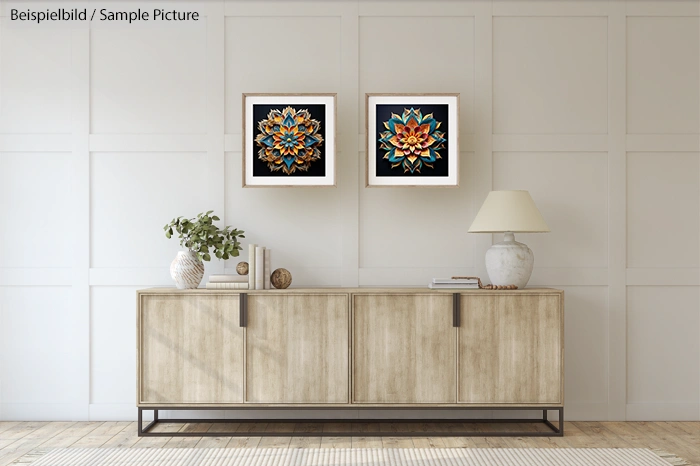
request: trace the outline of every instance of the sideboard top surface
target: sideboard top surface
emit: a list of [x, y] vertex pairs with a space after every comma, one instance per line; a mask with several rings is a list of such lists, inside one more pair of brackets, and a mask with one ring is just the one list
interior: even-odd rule
[[334, 293], [343, 294], [373, 294], [402, 293], [449, 294], [460, 293], [458, 294], [492, 295], [534, 294], [538, 295], [547, 294], [563, 294], [563, 290], [551, 288], [527, 288], [520, 290], [497, 290], [475, 289], [444, 289], [438, 290], [426, 288], [406, 288], [396, 287], [376, 288], [372, 287], [352, 288], [297, 288], [261, 290], [215, 289], [207, 289], [203, 288], [183, 290], [172, 287], [159, 287], [138, 290], [138, 294], [148, 294], [153, 295], [162, 294], [166, 295], [179, 294], [230, 294], [235, 295], [243, 293], [252, 294], [300, 294], [321, 293], [330, 294]]

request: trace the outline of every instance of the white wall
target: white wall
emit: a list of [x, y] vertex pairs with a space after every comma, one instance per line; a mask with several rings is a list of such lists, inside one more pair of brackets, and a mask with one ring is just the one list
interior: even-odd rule
[[[492, 237], [465, 233], [478, 208], [490, 189], [529, 189], [553, 231], [546, 235], [521, 235], [538, 257], [531, 284], [566, 289], [566, 408], [570, 419], [700, 419], [700, 3], [696, 1], [426, 1], [422, 2], [316, 1], [197, 2], [194, 6], [207, 17], [198, 24], [172, 27], [99, 27], [75, 29], [0, 25], [0, 419], [134, 419], [135, 360], [134, 291], [142, 287], [171, 285], [168, 268], [179, 246], [163, 237], [161, 226], [175, 216], [215, 209], [226, 223], [246, 230], [248, 239], [275, 249], [274, 266], [291, 269], [295, 286], [424, 285], [433, 276], [474, 273], [486, 278], [482, 259]], [[461, 92], [461, 183], [458, 189], [364, 189], [364, 92]], [[241, 92], [338, 92], [338, 188], [241, 189]], [[207, 272], [232, 271], [237, 261], [207, 264]]]

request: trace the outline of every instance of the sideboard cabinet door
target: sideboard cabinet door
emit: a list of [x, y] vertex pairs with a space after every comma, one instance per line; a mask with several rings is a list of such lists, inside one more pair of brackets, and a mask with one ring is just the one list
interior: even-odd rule
[[347, 404], [349, 400], [349, 294], [311, 294], [252, 294], [248, 295], [248, 318], [246, 332], [246, 403], [274, 403]]
[[461, 296], [461, 324], [459, 330], [459, 403], [527, 404], [563, 404], [562, 364], [563, 360], [563, 310], [561, 294], [495, 294], [473, 295], [466, 294]]
[[400, 403], [413, 404], [436, 403], [454, 403], [456, 399], [456, 332], [453, 326], [453, 295], [421, 294], [388, 294], [353, 294], [353, 403]]
[[242, 381], [243, 375], [243, 330], [239, 325], [239, 295], [226, 295], [180, 294], [176, 295], [146, 294], [140, 296], [140, 311], [138, 316], [139, 360], [139, 404], [150, 403], [161, 405], [175, 404], [224, 403], [239, 403], [243, 401]]

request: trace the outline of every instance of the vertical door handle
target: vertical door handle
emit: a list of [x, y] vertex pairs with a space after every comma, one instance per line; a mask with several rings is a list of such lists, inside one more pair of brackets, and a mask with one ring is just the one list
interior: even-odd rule
[[461, 318], [460, 305], [461, 295], [458, 293], [453, 293], [453, 327], [460, 327], [460, 316]]
[[239, 293], [239, 319], [240, 317], [239, 323], [240, 327], [247, 327], [247, 311], [248, 313], [247, 304], [247, 293]]

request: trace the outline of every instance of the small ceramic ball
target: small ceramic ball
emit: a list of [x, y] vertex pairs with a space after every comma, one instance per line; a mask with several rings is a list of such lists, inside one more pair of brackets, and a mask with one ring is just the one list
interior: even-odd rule
[[279, 268], [272, 272], [270, 279], [273, 286], [277, 289], [285, 289], [289, 287], [292, 281], [292, 275], [288, 270], [283, 268]]
[[248, 275], [249, 271], [249, 264], [246, 262], [239, 262], [236, 267], [236, 270], [239, 275]]

